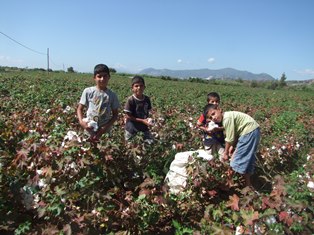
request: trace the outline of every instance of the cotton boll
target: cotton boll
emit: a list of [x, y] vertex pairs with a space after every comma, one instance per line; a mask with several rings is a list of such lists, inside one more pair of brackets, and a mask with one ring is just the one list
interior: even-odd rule
[[314, 182], [313, 181], [309, 181], [307, 185], [308, 188], [310, 189], [314, 189]]
[[218, 127], [218, 125], [212, 121], [210, 122], [209, 122], [207, 126], [207, 130], [210, 131], [217, 127]]
[[66, 106], [66, 107], [63, 111], [63, 113], [69, 113], [71, 111], [71, 107], [70, 106]]
[[267, 225], [270, 225], [276, 223], [276, 219], [273, 215], [268, 217], [267, 217], [265, 221]]
[[236, 228], [235, 235], [240, 235], [244, 234], [244, 230], [242, 226], [237, 226]]
[[147, 121], [149, 124], [154, 125], [155, 123], [153, 119], [152, 118], [148, 118]]
[[93, 131], [95, 131], [96, 132], [98, 128], [98, 126], [97, 122], [96, 122], [92, 120], [93, 121], [89, 121], [88, 124], [89, 127], [92, 127]]
[[41, 188], [43, 188], [47, 186], [46, 181], [45, 183], [45, 179], [40, 179], [38, 183], [38, 186]]

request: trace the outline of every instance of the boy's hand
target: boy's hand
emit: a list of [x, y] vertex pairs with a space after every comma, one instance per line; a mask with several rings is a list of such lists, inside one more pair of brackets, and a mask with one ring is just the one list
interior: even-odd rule
[[224, 161], [228, 161], [228, 157], [229, 159], [228, 154], [224, 153], [222, 160]]
[[211, 129], [208, 131], [212, 134], [218, 131], [220, 129], [217, 127], [215, 127]]
[[210, 135], [211, 135], [218, 131], [219, 129], [215, 127], [216, 128], [214, 128], [210, 130], [206, 129], [205, 132]]
[[228, 155], [229, 153], [229, 155], [233, 155], [234, 150], [235, 150], [233, 146], [230, 146], [229, 151]]
[[235, 149], [232, 145], [229, 150], [229, 155], [231, 156], [230, 161], [232, 161], [234, 159]]
[[145, 119], [143, 119], [143, 123], [148, 126], [154, 126], [154, 124], [153, 119], [149, 118]]
[[82, 127], [86, 130], [90, 132], [91, 130], [92, 132], [92, 128], [88, 126], [88, 123], [82, 120], [82, 121], [79, 122]]

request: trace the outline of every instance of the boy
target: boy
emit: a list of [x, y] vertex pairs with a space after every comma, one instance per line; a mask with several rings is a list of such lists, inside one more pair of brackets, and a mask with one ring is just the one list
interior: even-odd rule
[[134, 76], [132, 79], [131, 90], [132, 88], [133, 95], [127, 98], [126, 104], [124, 109], [126, 122], [125, 127], [125, 140], [128, 141], [132, 138], [139, 132], [144, 132], [144, 141], [150, 144], [154, 141], [148, 127], [154, 125], [149, 117], [149, 112], [152, 108], [150, 98], [144, 94], [145, 87], [145, 83], [144, 79], [140, 76]]
[[[199, 129], [203, 131], [204, 135], [203, 140], [205, 149], [209, 154], [218, 153], [220, 157], [219, 157], [222, 162], [223, 153], [224, 139], [223, 128], [220, 123], [218, 125], [213, 122], [209, 119], [206, 119], [206, 114], [202, 113], [199, 118], [196, 125]], [[207, 94], [207, 103], [216, 105], [218, 107], [220, 103], [220, 97], [218, 93], [214, 92], [211, 92]]]
[[216, 123], [222, 123], [225, 130], [225, 150], [223, 156], [223, 160], [227, 161], [231, 154], [235, 145], [235, 150], [231, 158], [230, 165], [234, 171], [244, 175], [246, 186], [252, 186], [250, 178], [254, 171], [254, 166], [256, 158], [256, 153], [260, 138], [260, 131], [259, 124], [250, 116], [246, 114], [241, 112], [233, 111], [223, 112], [220, 108], [213, 104], [209, 104], [204, 107], [204, 112], [207, 118], [209, 118]]
[[[89, 133], [91, 141], [98, 141], [99, 139], [104, 133], [109, 132], [113, 124], [118, 118], [118, 109], [120, 105], [117, 96], [114, 92], [107, 88], [108, 82], [110, 78], [110, 73], [109, 69], [106, 65], [102, 64], [97, 64], [94, 69], [94, 76], [93, 76], [96, 86], [85, 88], [81, 96], [79, 104], [77, 110], [77, 114], [80, 125]], [[86, 118], [83, 118], [83, 112], [86, 107], [87, 109]]]

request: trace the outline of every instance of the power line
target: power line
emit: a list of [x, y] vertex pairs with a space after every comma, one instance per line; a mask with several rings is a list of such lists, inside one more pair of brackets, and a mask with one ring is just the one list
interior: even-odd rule
[[[53, 63], [51, 64], [53, 64], [58, 67], [60, 67], [60, 65], [58, 65], [55, 63], [54, 62], [49, 55], [49, 50], [48, 48], [47, 53], [44, 53], [40, 52], [28, 47], [21, 43], [4, 33], [0, 31], [0, 35], [1, 34], [18, 44], [29, 50], [38, 54], [47, 56], [48, 69], [49, 71], [49, 61]], [[64, 65], [63, 66], [64, 68]]]
[[40, 52], [39, 52], [26, 46], [12, 38], [4, 33], [0, 31], [0, 33], [11, 40], [27, 49], [38, 54], [45, 55], [45, 56], [48, 54]]

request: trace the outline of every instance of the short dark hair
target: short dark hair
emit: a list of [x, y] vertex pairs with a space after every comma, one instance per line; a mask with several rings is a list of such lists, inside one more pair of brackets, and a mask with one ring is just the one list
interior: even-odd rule
[[209, 110], [217, 109], [218, 105], [214, 104], [208, 104], [204, 106], [203, 110], [203, 114], [206, 120], [206, 116]]
[[108, 73], [106, 74], [110, 75], [110, 71], [107, 65], [103, 64], [97, 64], [94, 68], [94, 76], [96, 76], [97, 74], [104, 73]]
[[138, 75], [135, 75], [132, 79], [132, 85], [131, 83], [132, 87], [135, 83], [143, 83], [144, 86], [145, 84], [144, 78]]
[[211, 92], [207, 94], [207, 103], [209, 101], [211, 97], [217, 98], [220, 103], [220, 97], [218, 93], [216, 92]]

